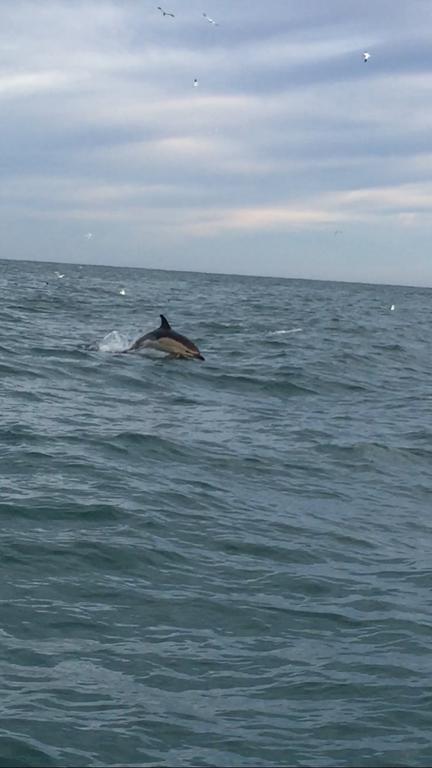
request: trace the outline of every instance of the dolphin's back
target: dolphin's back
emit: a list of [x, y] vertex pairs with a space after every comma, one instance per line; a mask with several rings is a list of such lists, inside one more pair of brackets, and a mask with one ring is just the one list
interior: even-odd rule
[[153, 346], [158, 349], [179, 357], [186, 357], [190, 356], [204, 359], [195, 344], [186, 337], [173, 330], [164, 315], [160, 315], [161, 321], [159, 328], [145, 334], [137, 339], [126, 351], [133, 351], [138, 349], [143, 346]]
[[161, 321], [160, 327], [153, 331], [147, 333], [137, 339], [131, 346], [127, 351], [132, 351], [137, 349], [144, 344], [145, 340], [146, 341], [156, 340], [169, 333], [172, 334], [171, 326], [167, 320], [163, 315], [160, 315]]

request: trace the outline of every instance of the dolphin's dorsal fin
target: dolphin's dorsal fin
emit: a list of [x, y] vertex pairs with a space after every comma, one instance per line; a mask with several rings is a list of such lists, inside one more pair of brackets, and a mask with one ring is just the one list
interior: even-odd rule
[[167, 329], [165, 330], [170, 330], [171, 328], [171, 327], [165, 316], [161, 314], [160, 316], [161, 320], [161, 323], [160, 328]]

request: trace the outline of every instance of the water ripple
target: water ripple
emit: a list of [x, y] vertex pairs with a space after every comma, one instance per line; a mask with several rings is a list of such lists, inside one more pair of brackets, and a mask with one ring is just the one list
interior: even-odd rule
[[[431, 428], [430, 291], [392, 287], [391, 296], [399, 311], [390, 313], [387, 286], [363, 286], [62, 265], [63, 281], [53, 275], [58, 265], [0, 262], [3, 335], [0, 345], [3, 403], [0, 439], [2, 482], [0, 547], [2, 571], [0, 640], [3, 658], [0, 745], [3, 765], [66, 766], [226, 766], [429, 765], [431, 748], [427, 676], [431, 647]], [[201, 347], [207, 362], [168, 360], [160, 356], [114, 354], [124, 342], [156, 326], [160, 312]], [[9, 282], [14, 284], [14, 304], [10, 303]]]

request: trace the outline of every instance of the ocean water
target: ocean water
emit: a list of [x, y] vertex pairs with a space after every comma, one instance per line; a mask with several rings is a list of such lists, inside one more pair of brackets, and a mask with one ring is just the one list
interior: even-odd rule
[[[427, 289], [4, 261], [0, 263], [1, 475], [0, 766], [427, 766], [432, 758], [432, 366], [431, 351], [432, 291]], [[116, 354], [138, 335], [159, 325], [159, 313], [199, 345], [206, 362], [173, 360], [157, 354]]]

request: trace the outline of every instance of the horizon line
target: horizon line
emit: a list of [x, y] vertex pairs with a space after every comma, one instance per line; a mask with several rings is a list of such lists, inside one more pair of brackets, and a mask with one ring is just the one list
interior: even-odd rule
[[33, 264], [48, 264], [69, 266], [95, 267], [115, 269], [135, 269], [151, 271], [174, 272], [194, 274], [211, 275], [231, 277], [254, 278], [259, 278], [275, 280], [293, 280], [313, 282], [334, 283], [339, 283], [351, 285], [364, 285], [390, 287], [415, 288], [428, 290], [432, 290], [432, 285], [426, 285], [380, 282], [370, 282], [358, 280], [354, 280], [326, 278], [303, 277], [245, 273], [210, 272], [190, 269], [153, 267], [154, 266], [119, 265], [109, 264], [53, 261], [49, 260], [11, 258], [5, 257], [1, 257], [0, 262], [13, 262]]

